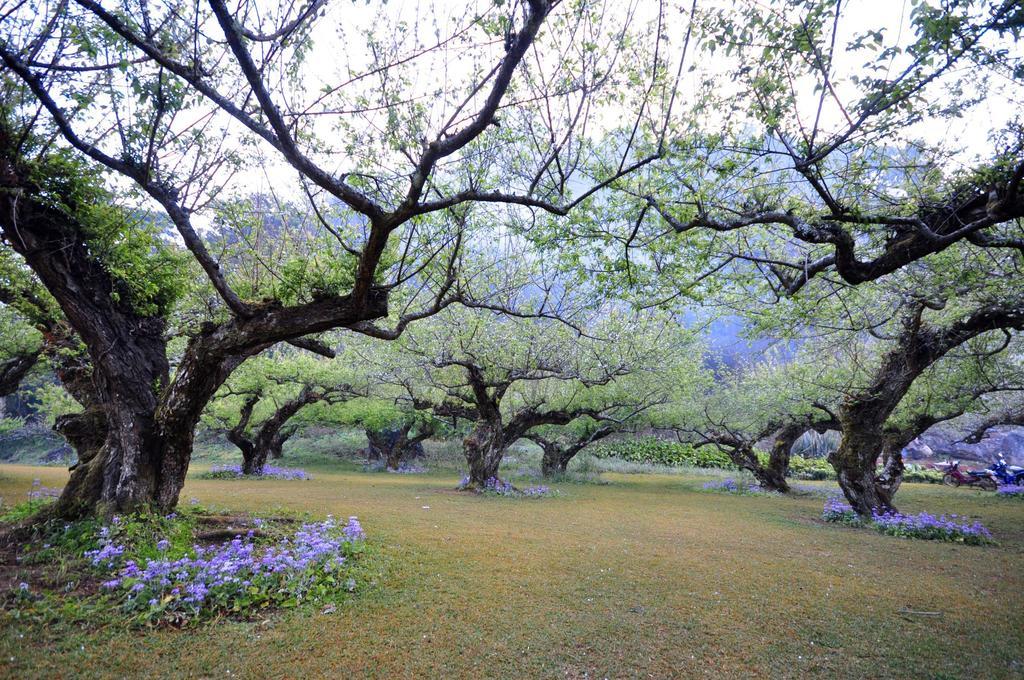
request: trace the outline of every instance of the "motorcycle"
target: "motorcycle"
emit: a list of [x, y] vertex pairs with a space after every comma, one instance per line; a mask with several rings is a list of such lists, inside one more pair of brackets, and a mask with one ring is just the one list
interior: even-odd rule
[[1010, 485], [1019, 485], [1024, 484], [1024, 468], [1017, 466], [1011, 466], [1007, 464], [1004, 458], [1000, 456], [999, 460], [992, 464], [991, 471], [998, 481], [1003, 484]]
[[979, 471], [968, 470], [964, 471], [960, 470], [960, 461], [946, 461], [935, 465], [944, 472], [943, 483], [949, 486], [957, 487], [964, 486], [977, 486], [982, 489], [995, 491], [998, 485], [993, 473], [989, 470]]

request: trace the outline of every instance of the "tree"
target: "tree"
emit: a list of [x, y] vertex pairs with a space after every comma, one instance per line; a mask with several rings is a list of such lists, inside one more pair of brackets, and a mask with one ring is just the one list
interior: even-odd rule
[[281, 457], [284, 443], [296, 432], [295, 418], [308, 407], [317, 403], [338, 404], [359, 396], [365, 387], [346, 383], [349, 371], [344, 370], [336, 360], [320, 360], [294, 352], [278, 351], [272, 355], [260, 356], [246, 363], [230, 377], [207, 409], [207, 420], [224, 430], [226, 438], [242, 452], [244, 474], [260, 475], [268, 459]]
[[414, 365], [395, 374], [417, 408], [430, 408], [438, 418], [455, 418], [470, 422], [472, 427], [462, 443], [469, 469], [470, 486], [481, 488], [499, 473], [500, 463], [509, 445], [542, 426], [565, 426], [585, 417], [608, 424], [656, 402], [658, 392], [650, 387], [653, 377], [643, 391], [634, 391], [619, 382], [631, 375], [652, 372], [663, 351], [684, 346], [679, 335], [673, 335], [673, 323], [663, 317], [634, 315], [609, 307], [598, 312], [579, 310], [576, 315], [563, 311], [565, 321], [549, 319], [528, 321], [501, 318], [486, 310], [447, 311], [413, 330], [401, 343]]
[[961, 440], [966, 443], [977, 443], [983, 440], [993, 428], [1006, 425], [1024, 426], [1024, 405], [1019, 398], [1016, 403], [1012, 402], [984, 417], [980, 423], [974, 426], [971, 431]]
[[0, 310], [4, 314], [3, 333], [0, 337], [0, 386], [0, 394], [6, 395], [17, 391], [23, 379], [45, 357], [65, 378], [74, 383], [74, 374], [82, 372], [80, 368], [83, 358], [77, 339], [69, 328], [54, 300], [23, 264], [14, 259], [9, 251], [0, 250]]
[[8, 308], [0, 308], [0, 355], [0, 396], [6, 396], [16, 392], [25, 376], [35, 367], [41, 356], [42, 344], [38, 333]]
[[[678, 405], [673, 427], [681, 437], [699, 446], [714, 446], [726, 454], [737, 467], [753, 474], [763, 488], [782, 493], [791, 490], [786, 479], [793, 445], [808, 430], [823, 431], [839, 427], [828, 406], [836, 399], [835, 385], [839, 377], [836, 363], [828, 360], [821, 347], [804, 347], [790, 356], [778, 351], [765, 359], [723, 371], [714, 385], [703, 393], [700, 400]], [[762, 462], [757, 445], [764, 440], [771, 441], [767, 462]]]
[[420, 424], [414, 434], [413, 429], [417, 426], [415, 422], [404, 422], [398, 428], [373, 429], [369, 428], [365, 430], [368, 441], [368, 460], [383, 460], [387, 470], [399, 470], [405, 464], [413, 459], [424, 455], [422, 443], [435, 434], [432, 423], [428, 421]]
[[524, 437], [538, 445], [542, 450], [541, 474], [546, 477], [565, 473], [569, 463], [575, 456], [588, 446], [615, 433], [623, 431], [623, 424], [619, 422], [607, 421], [589, 418], [585, 424], [567, 426], [562, 428], [550, 428], [555, 432], [548, 432], [543, 428], [536, 428], [525, 433]]
[[941, 305], [922, 301], [912, 305], [901, 319], [901, 328], [888, 350], [883, 353], [863, 385], [846, 396], [837, 412], [843, 435], [839, 448], [828, 457], [836, 470], [841, 488], [855, 510], [864, 516], [893, 509], [892, 496], [898, 484], [898, 478], [876, 474], [876, 463], [885, 443], [885, 424], [923, 372], [953, 350], [990, 331], [1001, 329], [1024, 330], [1024, 300], [1011, 298], [979, 305], [956, 315], [952, 319], [931, 323], [926, 322], [925, 311], [930, 305], [941, 309]]
[[[1024, 15], [1018, 2], [917, 4], [903, 33], [887, 34], [885, 28], [850, 29], [852, 7], [834, 2], [814, 2], [796, 6], [754, 6], [710, 11], [703, 46], [712, 53], [722, 48], [725, 68], [737, 86], [720, 94], [710, 89], [702, 106], [732, 111], [721, 129], [700, 129], [688, 117], [681, 118], [678, 153], [628, 190], [639, 201], [637, 209], [663, 220], [677, 233], [694, 236], [681, 250], [684, 258], [709, 245], [703, 236], [717, 234], [713, 267], [744, 260], [768, 278], [776, 295], [794, 295], [816, 277], [856, 284], [876, 280], [961, 242], [980, 248], [1024, 248], [1017, 221], [1024, 215], [1022, 137], [1013, 113], [1024, 69], [1013, 51]], [[958, 118], [988, 126], [995, 146], [983, 156], [934, 138], [933, 130], [944, 130]], [[994, 104], [982, 113], [973, 109], [981, 100]], [[708, 88], [725, 74], [708, 73]], [[952, 164], [973, 168], [965, 172], [949, 172]]]
[[[176, 504], [190, 458], [195, 425], [207, 403], [235, 367], [276, 343], [289, 342], [327, 355], [331, 352], [309, 336], [339, 327], [391, 340], [412, 323], [464, 298], [456, 265], [472, 206], [533, 206], [538, 195], [561, 216], [620, 177], [653, 160], [653, 156], [590, 174], [580, 129], [591, 115], [537, 118], [555, 102], [597, 103], [609, 73], [594, 74], [605, 62], [624, 63], [606, 50], [561, 50], [552, 81], [523, 67], [533, 48], [558, 48], [559, 36], [595, 15], [567, 13], [552, 24], [552, 35], [537, 42], [557, 3], [534, 0], [498, 11], [498, 21], [471, 16], [435, 46], [415, 45], [413, 56], [400, 55], [402, 27], [395, 27], [394, 44], [382, 51], [375, 30], [366, 31], [367, 49], [345, 51], [369, 61], [300, 104], [288, 105], [309, 53], [317, 12], [291, 3], [268, 15], [244, 0], [233, 11], [221, 0], [202, 5], [131, 3], [114, 12], [90, 0], [43, 8], [23, 4], [4, 17], [0, 48], [4, 105], [0, 132], [0, 231], [55, 300], [89, 354], [95, 393], [88, 398], [91, 422], [68, 434], [81, 459], [55, 510], [64, 516], [151, 505], [167, 510]], [[285, 294], [242, 296], [236, 287], [237, 274], [214, 256], [192, 220], [226, 190], [233, 172], [270, 155], [294, 173], [314, 224], [333, 239], [330, 277], [291, 277], [302, 284]], [[129, 180], [144, 200], [158, 205], [218, 298], [211, 315], [191, 330], [172, 374], [165, 338], [182, 256], [131, 215], [97, 180], [96, 165]], [[444, 57], [446, 41], [477, 38], [476, 53], [492, 66], [475, 67], [428, 107], [406, 101], [403, 90], [415, 81], [415, 66]], [[502, 153], [504, 134], [536, 123], [545, 131], [557, 128], [564, 143], [551, 154]], [[391, 294], [407, 283], [413, 287], [388, 327], [372, 323], [388, 317]], [[332, 149], [324, 140], [338, 137], [320, 123], [330, 115], [353, 145]], [[595, 35], [615, 46], [622, 27], [596, 26]], [[573, 198], [574, 178], [586, 171], [594, 180], [591, 187]], [[337, 151], [351, 155], [350, 170], [334, 173]], [[517, 72], [529, 97], [510, 102]], [[74, 157], [49, 142], [55, 135], [78, 154]], [[496, 190], [510, 181], [524, 191], [511, 194]], [[387, 114], [384, 135], [372, 110]], [[580, 84], [560, 93], [562, 76]], [[112, 128], [89, 124], [111, 119]]]

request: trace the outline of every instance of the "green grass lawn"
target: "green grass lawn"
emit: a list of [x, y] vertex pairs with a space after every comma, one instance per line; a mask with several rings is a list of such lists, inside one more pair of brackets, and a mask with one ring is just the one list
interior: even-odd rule
[[[239, 511], [285, 508], [318, 514], [359, 515], [370, 537], [371, 583], [331, 614], [306, 606], [252, 622], [216, 621], [185, 629], [129, 629], [116, 623], [82, 627], [68, 622], [27, 623], [6, 618], [0, 638], [0, 675], [7, 677], [666, 677], [859, 677], [988, 678], [1024, 676], [1024, 504], [973, 491], [905, 484], [898, 499], [904, 511], [958, 512], [979, 518], [993, 531], [999, 546], [979, 547], [892, 538], [867, 530], [825, 524], [819, 520], [822, 499], [733, 496], [701, 492], [699, 476], [605, 475], [606, 485], [562, 484], [559, 497], [533, 500], [479, 497], [453, 492], [457, 477], [362, 473], [337, 467], [314, 470], [315, 480], [305, 482], [189, 480], [181, 499]], [[23, 499], [33, 478], [61, 487], [67, 474], [61, 469], [0, 465], [0, 494], [10, 503]], [[900, 614], [907, 610], [941, 612], [938, 617]]]

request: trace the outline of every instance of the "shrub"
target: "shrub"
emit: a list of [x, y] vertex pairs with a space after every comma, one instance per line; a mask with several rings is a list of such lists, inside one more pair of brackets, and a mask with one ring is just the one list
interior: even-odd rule
[[590, 447], [589, 451], [595, 458], [616, 458], [629, 462], [671, 466], [689, 465], [694, 467], [730, 469], [735, 467], [727, 455], [711, 447], [696, 448], [692, 445], [661, 440], [653, 437], [643, 437], [616, 442], [604, 443]]
[[[790, 476], [799, 479], [813, 481], [818, 481], [831, 479], [835, 479], [835, 471], [825, 458], [806, 458], [799, 456], [792, 456], [790, 460], [789, 470]], [[767, 454], [761, 462], [767, 462]]]
[[[652, 437], [645, 437], [616, 442], [599, 444], [587, 449], [595, 458], [616, 458], [629, 462], [657, 465], [674, 466], [689, 466], [701, 468], [737, 469], [727, 454], [709, 446], [697, 448], [689, 444], [665, 441]], [[790, 475], [798, 479], [813, 480], [835, 479], [835, 472], [826, 459], [792, 456], [790, 462]], [[769, 456], [765, 453], [758, 453], [761, 464], [767, 464]]]
[[915, 464], [908, 464], [905, 469], [903, 477], [903, 481], [910, 482], [939, 484], [943, 484], [943, 474], [941, 471], [927, 468], [923, 466]]
[[302, 469], [294, 468], [282, 468], [270, 465], [266, 465], [260, 475], [244, 475], [241, 465], [213, 465], [208, 472], [202, 473], [198, 476], [204, 479], [270, 479], [293, 480], [308, 480], [312, 477]]

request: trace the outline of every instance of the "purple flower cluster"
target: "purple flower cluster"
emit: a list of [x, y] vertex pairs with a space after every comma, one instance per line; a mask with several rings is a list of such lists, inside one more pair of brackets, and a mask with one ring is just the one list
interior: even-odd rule
[[[290, 537], [268, 546], [258, 546], [254, 541], [254, 531], [212, 547], [193, 546], [191, 553], [173, 559], [167, 556], [147, 560], [142, 564], [130, 559], [120, 562], [125, 548], [114, 543], [106, 526], [100, 532], [100, 548], [85, 555], [97, 566], [115, 575], [102, 584], [104, 588], [125, 594], [127, 608], [147, 610], [152, 615], [166, 610], [197, 614], [202, 610], [237, 611], [246, 607], [286, 601], [297, 601], [338, 585], [335, 576], [356, 544], [366, 537], [357, 517], [351, 517], [343, 524], [328, 516], [324, 522], [304, 524]], [[156, 548], [162, 553], [169, 551], [170, 543], [161, 539]]]
[[535, 486], [531, 486], [521, 489], [520, 492], [523, 496], [532, 497], [539, 497], [551, 495], [551, 488], [545, 485], [539, 485]]
[[[874, 513], [868, 525], [884, 534], [894, 536], [956, 542], [978, 545], [992, 542], [992, 536], [989, 530], [977, 521], [969, 524], [961, 520], [968, 519], [955, 514], [936, 516], [926, 512], [910, 515], [894, 512]], [[834, 496], [826, 499], [823, 510], [823, 520], [830, 522], [860, 525], [862, 521], [853, 508], [840, 497]]]
[[63, 490], [62, 488], [50, 488], [41, 485], [41, 480], [37, 478], [32, 481], [32, 487], [27, 494], [29, 500], [34, 500], [46, 498], [54, 498], [59, 497]]
[[491, 477], [485, 481], [484, 491], [498, 494], [499, 495], [515, 495], [515, 489], [511, 482], [506, 480], [504, 481], [496, 477]]
[[1024, 485], [1008, 484], [1006, 485], [1002, 485], [998, 487], [997, 492], [998, 497], [1005, 498], [1011, 498], [1024, 499]]
[[284, 468], [268, 465], [264, 466], [263, 471], [257, 475], [244, 475], [241, 465], [225, 465], [213, 465], [206, 476], [213, 478], [226, 479], [243, 478], [267, 478], [287, 480], [307, 480], [312, 478], [304, 470], [295, 468]]
[[724, 493], [743, 494], [768, 494], [773, 492], [766, 490], [756, 483], [751, 483], [744, 485], [735, 481], [730, 477], [720, 481], [714, 481], [706, 482], [703, 486], [703, 490], [715, 491]]
[[342, 530], [342, 534], [347, 541], [353, 542], [365, 539], [365, 533], [357, 517], [351, 515]]
[[970, 524], [959, 521], [964, 519], [955, 514], [937, 516], [924, 512], [914, 515], [906, 515], [895, 511], [872, 515], [872, 525], [879, 531], [888, 535], [979, 544], [991, 542], [992, 536], [989, 530], [977, 521]]
[[[549, 487], [545, 485], [539, 485], [520, 488], [515, 487], [510, 481], [503, 481], [496, 477], [492, 477], [486, 480], [482, 493], [491, 494], [509, 497], [541, 497], [554, 495], [555, 492]], [[460, 490], [468, 487], [470, 483], [470, 476], [464, 476], [459, 485]]]
[[711, 481], [704, 484], [702, 489], [709, 490], [723, 491], [733, 493], [737, 493], [741, 490], [734, 480], [728, 477], [727, 479], [719, 481]]
[[386, 468], [387, 473], [400, 474], [421, 474], [427, 472], [426, 468], [412, 464], [403, 463], [397, 468]]

